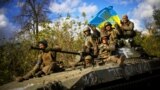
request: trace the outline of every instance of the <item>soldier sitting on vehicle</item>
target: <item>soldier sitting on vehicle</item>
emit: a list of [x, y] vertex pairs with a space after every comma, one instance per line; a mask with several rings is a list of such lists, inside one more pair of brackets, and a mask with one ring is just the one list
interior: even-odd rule
[[99, 53], [98, 58], [104, 62], [106, 62], [111, 61], [116, 63], [120, 66], [122, 66], [125, 59], [125, 57], [124, 56], [112, 55], [112, 53], [116, 48], [114, 44], [110, 43], [109, 39], [108, 39], [107, 35], [103, 34], [101, 36], [101, 44], [99, 46]]
[[118, 24], [115, 25], [117, 30], [119, 30], [121, 34], [121, 40], [118, 42], [121, 42], [121, 44], [131, 47], [133, 47], [132, 42], [133, 44], [133, 38], [135, 35], [134, 27], [134, 23], [129, 20], [127, 15], [124, 15], [122, 18], [120, 27]]
[[112, 29], [112, 24], [110, 22], [106, 22], [104, 26], [104, 29], [100, 31], [102, 32], [100, 33], [102, 37], [103, 34], [107, 34], [106, 35], [109, 39], [110, 43], [115, 44], [113, 45], [117, 45], [119, 35], [120, 35], [119, 31], [113, 28]]
[[[57, 72], [61, 69], [60, 68], [57, 64], [55, 52], [51, 51], [50, 51], [46, 49], [48, 45], [48, 42], [45, 40], [43, 40], [38, 43], [40, 49], [43, 49], [40, 51], [40, 55], [38, 56], [38, 60], [36, 64], [32, 69], [32, 70], [27, 73], [27, 74], [22, 77], [18, 77], [16, 80], [19, 82], [26, 80], [33, 77], [38, 77], [43, 75], [47, 75], [53, 73], [53, 72]], [[54, 49], [56, 50], [62, 50], [58, 47], [56, 48]]]
[[132, 38], [134, 35], [135, 34], [134, 29], [134, 23], [133, 22], [129, 20], [127, 15], [125, 15], [122, 17], [121, 24], [119, 27], [117, 24], [117, 30], [118, 28], [121, 32], [123, 36], [123, 38]]

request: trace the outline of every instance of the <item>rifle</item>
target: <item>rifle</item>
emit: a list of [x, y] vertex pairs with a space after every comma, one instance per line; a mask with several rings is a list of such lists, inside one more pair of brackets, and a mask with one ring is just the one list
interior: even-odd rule
[[44, 49], [36, 47], [31, 46], [30, 50], [31, 49], [36, 50], [49, 51], [51, 51], [63, 53], [77, 55], [81, 55], [81, 53], [85, 54], [83, 53], [85, 52], [79, 52], [67, 51], [61, 50], [58, 48], [59, 49], [55, 48], [52, 48]]

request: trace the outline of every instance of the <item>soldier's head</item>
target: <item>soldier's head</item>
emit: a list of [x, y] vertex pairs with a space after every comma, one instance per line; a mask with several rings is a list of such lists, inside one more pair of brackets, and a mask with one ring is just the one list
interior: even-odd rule
[[101, 43], [106, 44], [108, 43], [108, 38], [109, 38], [106, 33], [101, 33]]
[[107, 30], [112, 30], [112, 24], [110, 22], [106, 22], [104, 26], [104, 29]]
[[42, 40], [38, 42], [39, 48], [45, 49], [46, 47], [47, 49], [48, 43], [45, 39], [43, 40]]
[[127, 20], [129, 20], [127, 15], [123, 15], [122, 18], [122, 22], [124, 22], [125, 23], [129, 21]]
[[87, 64], [91, 63], [92, 57], [89, 55], [88, 54], [85, 58], [85, 63]]
[[90, 33], [90, 29], [91, 28], [87, 27], [83, 30], [83, 32], [86, 36], [90, 35], [91, 31]]
[[109, 37], [105, 36], [101, 38], [101, 43], [106, 44], [108, 43], [108, 38]]

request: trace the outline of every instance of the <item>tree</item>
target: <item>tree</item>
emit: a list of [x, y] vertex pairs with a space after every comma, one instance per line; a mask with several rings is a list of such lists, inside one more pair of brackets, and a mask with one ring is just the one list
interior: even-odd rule
[[82, 12], [82, 16], [84, 19], [84, 25], [87, 25], [88, 23], [87, 19], [86, 21], [86, 16], [87, 16], [85, 12]]
[[160, 27], [160, 9], [155, 9], [153, 15], [153, 17], [155, 21], [157, 26]]
[[20, 11], [19, 15], [16, 16], [16, 21], [20, 24], [23, 31], [27, 31], [32, 30], [33, 34], [36, 35], [36, 39], [38, 38], [39, 28], [38, 29], [39, 23], [44, 22], [48, 22], [49, 20], [47, 16], [47, 13], [49, 13], [49, 9], [48, 8], [50, 0], [20, 0], [21, 3], [25, 3], [20, 7]]
[[84, 12], [82, 12], [82, 16], [83, 16], [85, 20], [86, 17], [86, 13]]

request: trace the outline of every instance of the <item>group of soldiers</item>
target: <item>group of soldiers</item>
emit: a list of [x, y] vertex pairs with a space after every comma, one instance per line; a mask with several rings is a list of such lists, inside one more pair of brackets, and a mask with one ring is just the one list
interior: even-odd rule
[[[89, 53], [86, 56], [85, 60], [86, 63], [87, 61], [86, 66], [90, 66], [92, 64], [87, 62], [92, 62], [97, 59], [99, 63], [100, 62], [107, 63], [111, 61], [116, 63], [120, 66], [122, 66], [125, 59], [125, 56], [121, 55], [118, 55], [115, 53], [118, 47], [123, 46], [119, 44], [121, 43], [121, 44], [123, 43], [121, 39], [122, 38], [132, 38], [134, 35], [134, 23], [129, 20], [127, 15], [122, 16], [121, 25], [116, 24], [114, 28], [113, 28], [111, 23], [110, 22], [106, 22], [104, 26], [105, 27], [101, 29], [99, 33], [96, 33], [99, 31], [97, 30], [91, 26], [92, 27], [88, 26], [88, 27], [84, 29], [85, 38], [86, 37], [83, 51]], [[91, 34], [91, 29], [94, 32], [92, 33]]]
[[[111, 23], [110, 22], [106, 22], [103, 29], [99, 31], [95, 28], [97, 27], [89, 26], [84, 29], [85, 41], [82, 51], [83, 52], [85, 52], [84, 61], [84, 66], [87, 67], [91, 66], [96, 63], [94, 62], [97, 61], [98, 63], [98, 65], [107, 63], [110, 61], [117, 63], [120, 66], [122, 66], [125, 59], [125, 57], [121, 55], [117, 55], [113, 53], [117, 50], [118, 41], [120, 37], [129, 37], [133, 36], [134, 23], [129, 20], [127, 15], [124, 15], [121, 21], [121, 25], [115, 25], [115, 28], [113, 28]], [[63, 66], [59, 65], [56, 60], [56, 53], [52, 51], [46, 50], [48, 45], [48, 42], [45, 40], [41, 40], [43, 41], [38, 42], [38, 47], [43, 50], [41, 50], [41, 54], [38, 56], [38, 60], [36, 64], [32, 69], [31, 71], [30, 71], [25, 75], [21, 77], [16, 78], [17, 81], [20, 82], [28, 79], [34, 77], [38, 77], [56, 72], [63, 71]], [[62, 48], [58, 47], [53, 48], [58, 51], [61, 51], [61, 49]], [[92, 33], [91, 34], [91, 29], [94, 32]]]

